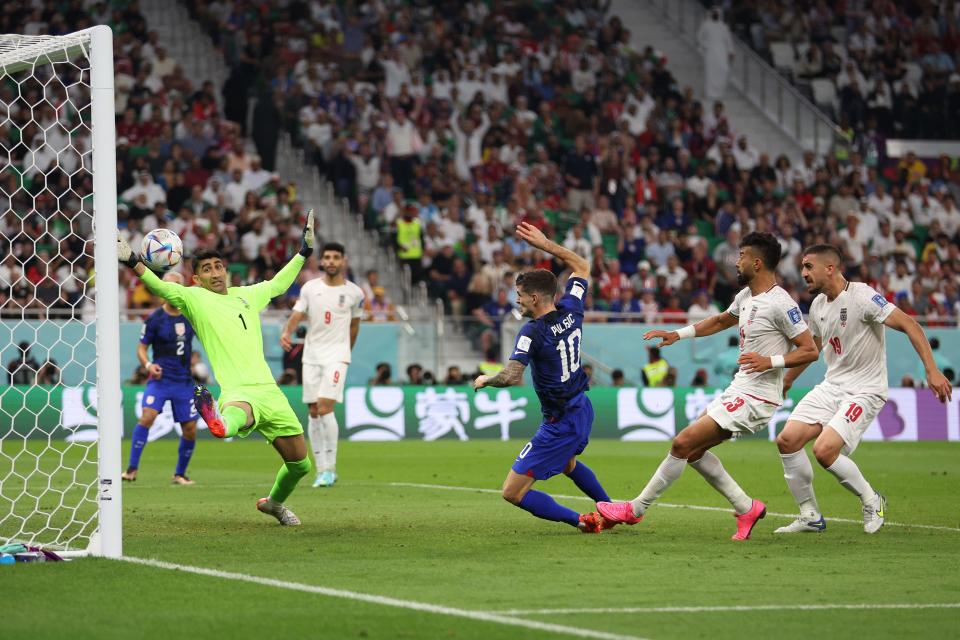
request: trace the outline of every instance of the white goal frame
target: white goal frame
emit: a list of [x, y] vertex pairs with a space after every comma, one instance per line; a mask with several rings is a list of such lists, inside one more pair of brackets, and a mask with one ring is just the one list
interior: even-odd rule
[[97, 414], [97, 525], [90, 538], [86, 550], [69, 551], [63, 555], [94, 555], [115, 558], [122, 557], [121, 439], [122, 435], [122, 399], [119, 350], [119, 300], [117, 246], [117, 206], [113, 50], [113, 34], [109, 26], [101, 25], [62, 36], [36, 36], [0, 35], [0, 74], [4, 75], [28, 69], [38, 64], [67, 61], [82, 53], [89, 60], [92, 160], [94, 259], [97, 283], [95, 305]]

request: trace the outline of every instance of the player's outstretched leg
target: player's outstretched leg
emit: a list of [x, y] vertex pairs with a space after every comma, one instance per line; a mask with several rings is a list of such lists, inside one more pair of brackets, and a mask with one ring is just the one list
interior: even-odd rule
[[593, 514], [580, 515], [575, 511], [559, 504], [548, 494], [530, 489], [535, 481], [533, 477], [521, 475], [511, 469], [505, 481], [501, 492], [504, 499], [539, 518], [559, 522], [563, 522], [575, 527], [585, 533], [598, 533], [602, 526], [602, 520]]
[[[218, 438], [231, 437], [235, 436], [243, 424], [239, 425], [233, 432], [228, 434], [227, 426], [222, 418], [218, 415], [213, 397], [209, 390], [203, 385], [196, 385], [194, 392], [194, 402], [197, 410], [206, 423], [211, 434]], [[242, 413], [244, 412], [236, 407], [226, 407], [226, 409], [237, 409]], [[244, 425], [247, 418], [244, 413]]]
[[[284, 463], [278, 471], [274, 485], [268, 497], [259, 499], [256, 506], [261, 512], [274, 516], [282, 525], [295, 526], [302, 524], [299, 518], [287, 507], [283, 504], [294, 490], [299, 481], [309, 473], [312, 465], [306, 453], [306, 446], [302, 434], [294, 436], [284, 436], [276, 438], [272, 443], [284, 459]], [[302, 456], [298, 461], [291, 459]]]
[[876, 533], [885, 523], [886, 499], [870, 485], [854, 461], [842, 453], [845, 443], [837, 431], [828, 425], [814, 443], [813, 452], [819, 463], [837, 478], [841, 485], [859, 497], [862, 505], [865, 533]]
[[[596, 502], [610, 502], [610, 497], [600, 483], [592, 469], [574, 457], [570, 462], [564, 472], [582, 492]], [[584, 514], [581, 518], [582, 524], [585, 517], [591, 523], [595, 520], [599, 521], [601, 529], [609, 529], [616, 526], [616, 522], [606, 520], [597, 511], [590, 514]]]

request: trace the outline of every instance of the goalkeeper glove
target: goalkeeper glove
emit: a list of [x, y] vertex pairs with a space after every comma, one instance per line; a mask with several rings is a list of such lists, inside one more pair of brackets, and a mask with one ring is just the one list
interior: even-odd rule
[[314, 210], [310, 209], [307, 215], [307, 219], [303, 231], [301, 247], [299, 253], [301, 255], [305, 258], [309, 258], [313, 253], [315, 241], [314, 224]]
[[119, 261], [131, 268], [134, 268], [140, 260], [139, 256], [134, 252], [123, 238], [119, 237], [117, 247]]

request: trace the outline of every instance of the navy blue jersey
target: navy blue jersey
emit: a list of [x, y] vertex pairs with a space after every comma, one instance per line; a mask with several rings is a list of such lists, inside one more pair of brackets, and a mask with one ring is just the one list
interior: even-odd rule
[[581, 367], [582, 324], [584, 307], [583, 300], [589, 285], [585, 279], [570, 277], [567, 282], [565, 292], [557, 304], [555, 310], [525, 324], [519, 331], [511, 359], [531, 367], [534, 388], [540, 401], [544, 416], [559, 418], [564, 415], [564, 410], [569, 401], [588, 389], [588, 380]]
[[192, 380], [191, 370], [192, 343], [194, 335], [194, 329], [184, 315], [172, 316], [161, 308], [151, 314], [143, 324], [140, 340], [141, 343], [152, 347], [152, 361], [162, 367], [161, 381], [174, 383], [179, 382], [188, 382]]

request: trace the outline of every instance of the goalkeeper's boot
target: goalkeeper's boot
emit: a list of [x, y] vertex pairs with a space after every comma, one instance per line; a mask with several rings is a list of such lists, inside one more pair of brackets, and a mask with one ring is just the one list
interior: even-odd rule
[[865, 503], [863, 507], [864, 531], [870, 534], [877, 532], [883, 526], [885, 519], [886, 498], [877, 492], [870, 503]]
[[632, 502], [597, 502], [597, 510], [605, 522], [609, 522], [611, 527], [616, 524], [625, 524], [632, 525], [638, 523], [643, 519], [643, 515], [637, 516], [634, 514]]
[[585, 533], [596, 534], [601, 532], [603, 524], [603, 519], [598, 512], [593, 512], [580, 515], [577, 527], [581, 533]]
[[817, 520], [813, 518], [812, 513], [808, 518], [802, 514], [793, 521], [787, 525], [778, 528], [773, 532], [777, 534], [788, 533], [819, 533], [826, 529], [826, 522], [821, 514]]
[[121, 480], [129, 482], [135, 482], [137, 478], [138, 469], [134, 467], [128, 467], [121, 475]]
[[207, 388], [203, 385], [196, 385], [194, 393], [194, 399], [195, 407], [203, 419], [212, 435], [218, 438], [224, 438], [226, 434], [226, 427], [223, 421], [218, 415], [213, 397]]
[[759, 520], [765, 517], [766, 513], [766, 505], [760, 501], [754, 499], [750, 508], [746, 513], [739, 515], [733, 514], [737, 521], [737, 531], [730, 539], [740, 541], [749, 539], [749, 538], [754, 527]]
[[181, 485], [185, 486], [190, 485], [194, 485], [195, 481], [191, 480], [191, 479], [184, 475], [174, 475], [172, 479], [172, 484], [177, 485]]
[[256, 504], [256, 508], [263, 513], [273, 516], [284, 526], [300, 526], [301, 522], [297, 516], [288, 508], [281, 503], [277, 503], [269, 498], [260, 498]]

